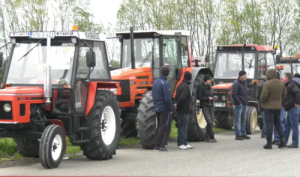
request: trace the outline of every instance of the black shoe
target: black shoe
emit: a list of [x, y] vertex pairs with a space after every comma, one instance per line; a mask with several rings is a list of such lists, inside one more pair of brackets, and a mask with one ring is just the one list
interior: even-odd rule
[[238, 140], [242, 140], [244, 139], [240, 136], [236, 136], [236, 138], [234, 139]]
[[246, 135], [242, 135], [243, 140], [244, 139], [248, 139], [248, 140], [252, 137], [250, 137]]
[[209, 143], [213, 143], [213, 140], [211, 139], [206, 139], [205, 141]]
[[266, 135], [262, 133], [261, 136], [261, 138], [266, 138]]
[[298, 145], [290, 144], [292, 145], [285, 146], [288, 148], [298, 148]]
[[[278, 144], [278, 148], [282, 148], [286, 147], [285, 140], [284, 138], [281, 138], [279, 143]], [[273, 142], [274, 142], [274, 141], [273, 140]]]
[[268, 143], [262, 147], [265, 149], [272, 149], [272, 144], [271, 143]]
[[274, 141], [276, 140], [272, 141], [272, 144], [275, 145], [279, 145], [281, 143], [278, 141]]
[[214, 138], [210, 139], [215, 143], [218, 141]]

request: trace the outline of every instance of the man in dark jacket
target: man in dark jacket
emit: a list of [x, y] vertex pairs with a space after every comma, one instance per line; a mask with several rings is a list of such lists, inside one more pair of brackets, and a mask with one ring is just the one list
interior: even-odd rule
[[234, 113], [234, 128], [236, 136], [236, 140], [250, 139], [250, 138], [246, 133], [246, 109], [248, 102], [248, 88], [246, 80], [246, 73], [245, 71], [241, 71], [240, 70], [238, 79], [234, 81], [233, 85], [232, 86], [232, 96], [234, 104], [233, 103]]
[[207, 136], [205, 140], [208, 142], [217, 142], [217, 140], [215, 138], [213, 130], [213, 116], [212, 118], [213, 101], [217, 99], [213, 98], [213, 94], [212, 89], [209, 84], [212, 82], [211, 78], [209, 75], [205, 75], [204, 78], [203, 82], [198, 88], [197, 99], [200, 100], [200, 108], [201, 108], [205, 119], [207, 123]]
[[160, 71], [161, 73], [160, 77], [153, 82], [152, 92], [153, 96], [154, 106], [156, 111], [158, 127], [157, 126], [156, 138], [156, 142], [155, 149], [153, 150], [167, 151], [167, 150], [162, 142], [166, 133], [169, 122], [170, 123], [171, 119], [171, 115], [173, 111], [172, 101], [172, 97], [170, 91], [170, 86], [168, 82], [167, 81], [167, 77], [169, 74], [169, 68], [167, 67], [162, 67]]
[[287, 117], [285, 125], [285, 134], [284, 132], [285, 140], [285, 144], [287, 144], [289, 137], [291, 129], [293, 133], [292, 136], [292, 144], [286, 147], [293, 148], [298, 148], [299, 138], [299, 132], [298, 121], [299, 111], [300, 95], [300, 91], [296, 84], [297, 84], [293, 79], [293, 77], [291, 73], [285, 73], [283, 80], [285, 84], [287, 91], [287, 95], [284, 99], [283, 102], [284, 107], [287, 112]]
[[283, 98], [286, 96], [286, 90], [284, 84], [278, 79], [277, 74], [275, 69], [269, 69], [266, 74], [268, 79], [268, 80], [264, 85], [261, 95], [261, 103], [262, 107], [264, 110], [266, 126], [267, 140], [267, 144], [263, 146], [266, 149], [272, 149], [272, 143], [273, 127], [274, 125], [276, 129], [279, 134], [280, 138], [279, 148], [284, 147], [285, 147], [283, 130], [280, 123], [280, 116]]
[[188, 144], [187, 141], [187, 132], [189, 117], [190, 112], [191, 114], [191, 107], [192, 99], [190, 90], [189, 85], [192, 78], [191, 72], [187, 71], [184, 74], [184, 78], [183, 80], [178, 86], [176, 90], [176, 98], [175, 96], [176, 105], [178, 116], [178, 125], [179, 123], [178, 131], [177, 144], [179, 148], [184, 150], [188, 149], [192, 149], [193, 147]]

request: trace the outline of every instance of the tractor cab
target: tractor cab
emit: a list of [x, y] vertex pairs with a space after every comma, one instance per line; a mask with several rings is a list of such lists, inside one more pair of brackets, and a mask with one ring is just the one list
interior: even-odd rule
[[13, 137], [17, 145], [17, 150], [24, 156], [41, 158], [42, 165], [46, 168], [55, 168], [59, 166], [66, 148], [66, 135], [72, 144], [79, 145], [87, 158], [97, 160], [110, 159], [115, 153], [120, 137], [120, 116], [117, 97], [129, 93], [129, 81], [111, 81], [106, 50], [105, 38], [96, 33], [78, 31], [78, 27], [74, 26], [73, 31], [61, 32], [14, 32], [10, 33], [12, 47], [6, 63], [6, 69], [2, 84], [0, 106], [0, 137]]
[[280, 58], [280, 61], [277, 62], [277, 68], [281, 70], [280, 73], [281, 78], [283, 77], [286, 72], [292, 73], [292, 75], [297, 74], [295, 73], [300, 73], [300, 56], [298, 53], [297, 56], [283, 57]]
[[248, 94], [249, 102], [247, 110], [247, 133], [252, 134], [255, 130], [257, 122], [257, 114], [260, 109], [258, 98], [258, 89], [263, 85], [267, 70], [272, 68], [275, 69], [275, 55], [277, 47], [274, 49], [270, 46], [266, 46], [251, 44], [245, 45], [217, 46], [215, 63], [214, 84], [216, 84], [212, 87], [214, 92], [220, 99], [214, 102], [215, 109], [215, 113], [216, 123], [218, 127], [230, 129], [233, 125], [233, 101], [231, 95], [231, 90], [233, 82], [238, 78], [238, 73], [242, 70], [246, 71], [247, 75]]

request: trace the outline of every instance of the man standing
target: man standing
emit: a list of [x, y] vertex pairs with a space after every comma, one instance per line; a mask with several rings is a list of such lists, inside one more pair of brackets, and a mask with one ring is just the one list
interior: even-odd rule
[[265, 150], [266, 149], [272, 149], [272, 144], [273, 126], [274, 124], [279, 134], [280, 138], [279, 148], [283, 147], [285, 146], [283, 130], [280, 123], [280, 116], [283, 98], [286, 96], [286, 92], [285, 85], [278, 79], [277, 74], [275, 69], [269, 69], [266, 74], [268, 80], [264, 85], [261, 95], [261, 101], [262, 107], [264, 110], [266, 126], [267, 144], [263, 146]]
[[210, 143], [217, 142], [217, 141], [215, 138], [213, 130], [213, 124], [212, 109], [213, 104], [212, 102], [217, 99], [215, 98], [213, 98], [213, 93], [211, 88], [209, 84], [212, 82], [211, 78], [209, 75], [205, 75], [204, 78], [203, 83], [200, 85], [199, 86], [197, 95], [197, 99], [200, 100], [200, 108], [201, 108], [205, 119], [207, 123], [207, 137], [204, 139], [208, 142], [212, 142]]
[[286, 147], [291, 148], [298, 148], [299, 136], [298, 118], [299, 114], [299, 109], [300, 95], [300, 91], [296, 84], [297, 84], [293, 79], [293, 77], [291, 73], [285, 73], [283, 80], [285, 84], [287, 91], [287, 95], [283, 101], [284, 107], [287, 112], [287, 117], [285, 125], [285, 130], [284, 134], [285, 138], [285, 144], [287, 144], [289, 138], [290, 132], [291, 129], [293, 133], [292, 136], [292, 144]]
[[152, 92], [153, 96], [155, 111], [156, 109], [157, 120], [158, 126], [156, 132], [156, 140], [155, 151], [167, 151], [163, 142], [164, 136], [169, 136], [164, 134], [166, 134], [168, 125], [171, 120], [171, 115], [173, 111], [172, 101], [172, 97], [170, 91], [170, 86], [168, 82], [167, 83], [167, 78], [169, 74], [169, 68], [164, 66], [165, 67], [162, 67], [160, 71], [161, 73], [160, 77], [153, 82]]
[[246, 135], [246, 109], [248, 102], [248, 93], [247, 95], [248, 89], [246, 79], [246, 73], [245, 71], [241, 71], [240, 70], [238, 79], [233, 83], [232, 88], [232, 94], [234, 105], [233, 104], [234, 110], [234, 128], [236, 136], [236, 140], [250, 139], [250, 137]]
[[178, 129], [178, 133], [177, 144], [179, 148], [184, 150], [188, 149], [192, 149], [193, 147], [188, 144], [187, 141], [187, 132], [189, 117], [189, 115], [191, 112], [192, 99], [190, 90], [189, 85], [191, 81], [192, 77], [191, 73], [187, 70], [184, 74], [184, 78], [183, 80], [178, 86], [176, 90], [176, 96], [175, 98], [176, 104], [175, 108], [177, 109], [178, 117], [178, 122], [179, 126]]

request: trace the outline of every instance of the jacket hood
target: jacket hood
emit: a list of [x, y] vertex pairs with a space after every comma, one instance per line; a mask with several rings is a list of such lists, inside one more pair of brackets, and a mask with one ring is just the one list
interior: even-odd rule
[[275, 69], [269, 69], [266, 74], [268, 79], [270, 80], [271, 79], [278, 78], [277, 75], [277, 73]]

